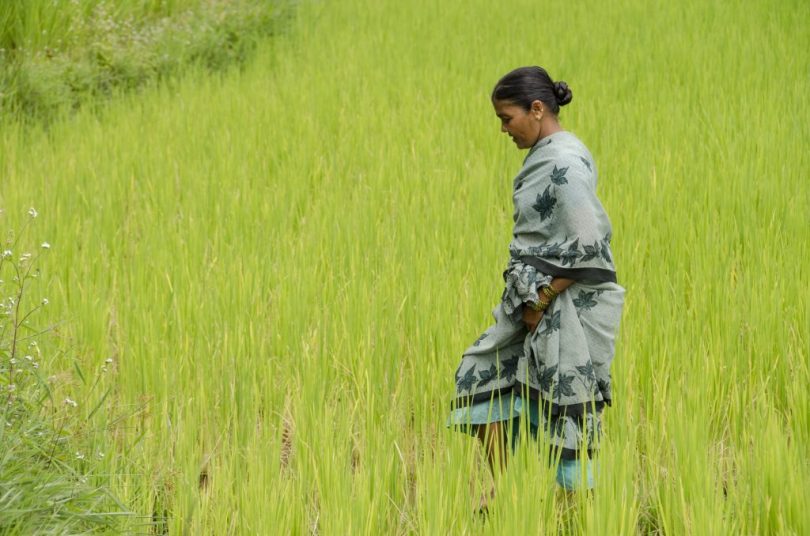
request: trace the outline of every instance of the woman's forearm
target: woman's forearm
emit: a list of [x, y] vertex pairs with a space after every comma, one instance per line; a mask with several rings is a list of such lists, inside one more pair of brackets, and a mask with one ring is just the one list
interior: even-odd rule
[[[551, 300], [543, 291], [539, 291], [540, 299], [539, 304], [523, 307], [522, 318], [527, 327], [530, 332], [534, 332], [542, 318], [545, 310], [550, 306]], [[562, 292], [576, 281], [572, 279], [562, 278], [554, 278], [549, 285], [556, 296]]]
[[566, 278], [554, 278], [546, 288], [544, 286], [540, 291], [540, 298], [539, 307], [543, 310], [547, 309], [555, 298], [575, 282], [575, 280]]
[[550, 285], [553, 291], [554, 291], [558, 294], [562, 292], [575, 282], [575, 280], [566, 278], [555, 278], [551, 281]]

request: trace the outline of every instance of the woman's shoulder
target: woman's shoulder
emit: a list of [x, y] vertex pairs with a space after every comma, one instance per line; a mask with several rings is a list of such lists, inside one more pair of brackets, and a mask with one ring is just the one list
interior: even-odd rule
[[544, 160], [556, 158], [576, 158], [582, 156], [592, 160], [591, 153], [582, 141], [574, 134], [568, 131], [559, 131], [541, 139], [530, 150], [526, 158], [527, 162], [531, 160]]
[[580, 171], [586, 175], [595, 174], [595, 164], [591, 153], [582, 141], [573, 133], [566, 131], [559, 131], [542, 139], [532, 148], [524, 161], [523, 170], [536, 170], [547, 166], [561, 168], [566, 167], [574, 171]]

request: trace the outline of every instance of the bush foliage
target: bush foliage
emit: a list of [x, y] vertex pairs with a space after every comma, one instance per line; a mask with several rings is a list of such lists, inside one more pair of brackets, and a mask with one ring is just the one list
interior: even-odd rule
[[4, 115], [49, 118], [58, 112], [74, 108], [89, 99], [139, 87], [177, 72], [190, 65], [199, 65], [214, 71], [243, 62], [260, 39], [276, 31], [290, 4], [279, 0], [268, 2], [261, 0], [142, 0], [138, 2], [87, 0], [14, 0], [0, 4], [0, 110]]

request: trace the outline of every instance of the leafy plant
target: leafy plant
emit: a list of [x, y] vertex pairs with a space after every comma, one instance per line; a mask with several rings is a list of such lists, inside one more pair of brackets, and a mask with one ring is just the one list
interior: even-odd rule
[[111, 530], [124, 509], [106, 490], [89, 471], [92, 466], [89, 456], [71, 432], [80, 419], [76, 412], [79, 403], [68, 397], [58, 404], [54, 399], [49, 381], [43, 375], [43, 347], [38, 340], [48, 335], [50, 328], [39, 328], [34, 322], [38, 313], [49, 304], [48, 299], [35, 294], [40, 277], [39, 260], [50, 251], [50, 243], [42, 242], [36, 250], [25, 248], [25, 233], [38, 214], [33, 208], [28, 211], [28, 219], [18, 234], [10, 233], [0, 256], [0, 404], [0, 534], [71, 533]]

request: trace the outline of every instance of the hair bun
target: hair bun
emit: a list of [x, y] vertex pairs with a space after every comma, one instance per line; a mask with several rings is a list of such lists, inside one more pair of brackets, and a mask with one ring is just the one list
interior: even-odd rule
[[560, 107], [566, 105], [572, 101], [572, 93], [570, 89], [566, 83], [562, 81], [554, 82], [554, 89], [556, 100]]

